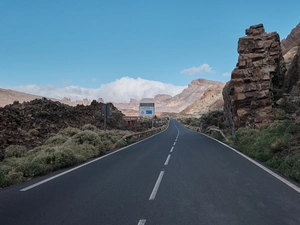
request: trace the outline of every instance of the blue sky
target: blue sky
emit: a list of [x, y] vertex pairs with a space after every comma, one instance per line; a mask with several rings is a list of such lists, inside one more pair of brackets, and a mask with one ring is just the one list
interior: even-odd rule
[[[237, 62], [237, 43], [239, 38], [245, 35], [245, 29], [252, 25], [263, 23], [267, 33], [277, 31], [283, 40], [300, 21], [299, 11], [300, 1], [283, 1], [275, 0], [271, 2], [258, 0], [246, 1], [201, 1], [153, 0], [149, 1], [135, 0], [83, 0], [0, 0], [0, 87], [12, 89], [59, 98], [65, 96], [73, 99], [105, 97], [107, 101], [123, 101], [131, 97], [136, 98], [149, 97], [161, 91], [173, 95], [179, 92], [193, 80], [199, 78], [228, 82], [231, 73]], [[109, 96], [104, 94], [115, 86], [119, 88]], [[114, 99], [118, 93], [124, 98]]]

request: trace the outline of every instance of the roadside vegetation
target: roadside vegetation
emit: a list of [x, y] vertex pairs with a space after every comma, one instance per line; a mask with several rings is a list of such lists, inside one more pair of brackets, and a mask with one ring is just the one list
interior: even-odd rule
[[56, 170], [76, 165], [84, 162], [90, 159], [98, 157], [114, 150], [128, 145], [160, 131], [161, 130], [166, 128], [166, 123], [159, 123], [161, 128], [152, 131], [137, 135], [133, 135], [133, 132], [124, 130], [109, 130], [105, 132], [90, 124], [84, 125], [81, 129], [70, 127], [64, 129], [55, 135], [47, 139], [42, 145], [29, 150], [26, 147], [17, 145], [11, 145], [6, 148], [4, 160], [0, 162], [0, 188], [5, 187], [23, 182], [37, 176], [44, 175]]
[[[277, 170], [284, 175], [300, 183], [300, 131], [298, 121], [285, 116], [284, 112], [277, 110], [275, 114], [276, 116], [276, 120], [272, 125], [260, 127], [259, 129], [241, 128], [236, 131], [234, 136], [229, 134], [226, 123], [223, 117], [221, 111], [217, 111], [211, 112], [198, 118], [180, 118], [181, 123], [187, 127], [187, 128], [207, 134], [231, 146], [250, 157], [259, 161]], [[210, 130], [210, 128], [219, 128], [224, 133], [227, 138], [227, 140], [218, 132]]]

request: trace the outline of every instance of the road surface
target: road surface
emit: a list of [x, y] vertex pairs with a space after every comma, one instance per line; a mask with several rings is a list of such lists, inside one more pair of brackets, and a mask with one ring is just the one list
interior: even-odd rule
[[282, 225], [300, 225], [300, 187], [287, 182], [290, 186], [275, 177], [236, 152], [222, 144], [201, 134], [187, 130], [179, 124], [176, 120], [172, 119], [167, 130], [136, 144], [71, 170], [58, 171], [47, 176], [39, 177], [28, 182], [0, 190], [0, 225], [9, 225], [111, 225], [200, 225], [217, 224], [232, 225], [237, 224], [248, 225]]

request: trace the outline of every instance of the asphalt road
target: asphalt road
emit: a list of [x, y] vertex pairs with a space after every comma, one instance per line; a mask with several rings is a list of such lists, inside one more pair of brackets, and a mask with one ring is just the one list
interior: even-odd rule
[[9, 225], [100, 225], [200, 225], [217, 224], [232, 225], [236, 224], [247, 225], [267, 225], [300, 224], [300, 189], [297, 185], [292, 188], [231, 149], [218, 142], [198, 133], [192, 132], [184, 128], [175, 120], [171, 120], [167, 130], [157, 135], [88, 164], [72, 170], [59, 171], [46, 176], [37, 178], [23, 184], [0, 190], [0, 225]]

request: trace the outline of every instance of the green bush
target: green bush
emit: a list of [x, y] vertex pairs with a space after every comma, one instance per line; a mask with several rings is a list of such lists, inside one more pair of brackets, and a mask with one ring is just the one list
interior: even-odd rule
[[60, 131], [60, 134], [64, 135], [68, 137], [71, 137], [80, 132], [80, 129], [71, 127], [68, 127]]
[[279, 121], [274, 122], [271, 126], [264, 126], [257, 130], [252, 129], [248, 128], [240, 128], [236, 133], [234, 142], [234, 146], [241, 151], [250, 156], [263, 162], [265, 162], [269, 160], [273, 157], [274, 153], [279, 152], [283, 150], [288, 147], [290, 141], [292, 136], [291, 133], [295, 132], [295, 128], [292, 122], [293, 121], [285, 120], [281, 122]]
[[76, 134], [72, 137], [73, 142], [77, 143], [78, 144], [86, 144], [95, 146], [99, 145], [100, 141], [99, 137], [98, 137], [97, 133], [94, 132], [89, 130], [84, 130], [86, 131], [82, 131]]
[[280, 108], [274, 108], [273, 111], [274, 111], [275, 119], [278, 120], [284, 120], [286, 118], [286, 114], [284, 110]]
[[47, 139], [44, 144], [47, 145], [52, 145], [57, 146], [61, 145], [66, 142], [66, 141], [68, 138], [60, 134], [56, 135]]
[[5, 150], [5, 156], [6, 158], [11, 157], [23, 157], [27, 151], [27, 148], [25, 146], [15, 145], [12, 145], [8, 146]]
[[87, 124], [83, 126], [82, 129], [83, 130], [87, 130], [96, 131], [99, 129], [95, 126], [90, 124]]
[[132, 136], [128, 138], [126, 139], [128, 140], [126, 140], [128, 144], [131, 144], [136, 142], [137, 140], [136, 136], [132, 135], [134, 136]]
[[28, 134], [31, 136], [38, 136], [39, 135], [39, 131], [35, 129], [32, 129], [28, 131]]
[[298, 152], [298, 154], [291, 156], [284, 160], [284, 162], [282, 162], [278, 168], [279, 171], [285, 175], [299, 182], [300, 182], [300, 155]]
[[123, 140], [122, 140], [118, 142], [117, 143], [117, 148], [121, 148], [127, 146], [127, 142]]
[[44, 169], [41, 164], [34, 162], [26, 162], [20, 165], [16, 168], [16, 172], [21, 172], [23, 175], [23, 177], [29, 178], [40, 175], [45, 174], [46, 170], [45, 172]]
[[215, 131], [212, 136], [214, 138], [220, 141], [225, 142], [226, 141], [224, 137], [220, 134], [220, 132]]
[[0, 168], [0, 188], [3, 188], [12, 185], [20, 183], [26, 180], [24, 178], [22, 173], [18, 172], [16, 172], [4, 173]]

